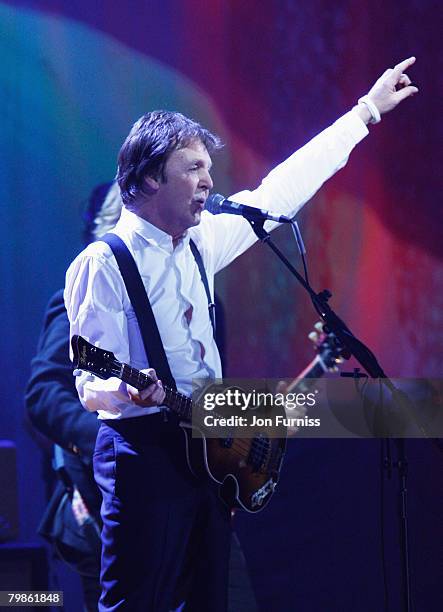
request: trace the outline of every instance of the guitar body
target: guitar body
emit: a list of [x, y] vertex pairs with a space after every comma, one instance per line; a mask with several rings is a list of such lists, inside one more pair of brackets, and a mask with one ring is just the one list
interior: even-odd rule
[[249, 512], [254, 513], [263, 509], [271, 499], [278, 482], [286, 448], [286, 438], [272, 438], [265, 429], [257, 436], [253, 438], [206, 438], [198, 429], [187, 423], [180, 424], [186, 436], [187, 459], [189, 467], [194, 474], [199, 477], [206, 475], [220, 487], [220, 496], [229, 507], [240, 507]]

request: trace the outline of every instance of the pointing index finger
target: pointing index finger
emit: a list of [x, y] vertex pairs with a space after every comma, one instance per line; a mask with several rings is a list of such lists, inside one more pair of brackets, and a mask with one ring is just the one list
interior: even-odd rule
[[393, 72], [396, 77], [398, 77], [408, 68], [415, 63], [416, 59], [413, 55], [412, 57], [406, 59], [399, 63], [394, 67]]

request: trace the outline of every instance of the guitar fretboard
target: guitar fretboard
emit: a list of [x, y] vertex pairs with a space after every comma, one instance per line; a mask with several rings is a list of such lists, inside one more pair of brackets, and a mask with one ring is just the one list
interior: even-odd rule
[[[192, 399], [182, 394], [168, 386], [164, 385], [165, 397], [164, 404], [184, 419], [190, 421], [192, 417], [192, 409], [193, 403]], [[125, 382], [140, 390], [145, 389], [154, 382], [150, 376], [126, 364], [120, 364], [120, 371], [115, 375]]]

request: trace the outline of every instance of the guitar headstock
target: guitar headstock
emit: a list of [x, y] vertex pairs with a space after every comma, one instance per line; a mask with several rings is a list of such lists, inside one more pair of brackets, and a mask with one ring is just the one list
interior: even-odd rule
[[332, 371], [336, 370], [338, 364], [350, 358], [350, 354], [347, 348], [344, 347], [339, 340], [336, 335], [328, 331], [325, 325], [321, 322], [317, 322], [314, 326], [314, 330], [308, 335], [309, 339], [313, 342], [315, 348], [325, 367]]
[[74, 368], [77, 369], [87, 371], [103, 379], [107, 379], [114, 376], [118, 376], [120, 371], [121, 365], [116, 359], [113, 353], [99, 348], [91, 344], [82, 337], [74, 334], [71, 340], [71, 344], [74, 356]]

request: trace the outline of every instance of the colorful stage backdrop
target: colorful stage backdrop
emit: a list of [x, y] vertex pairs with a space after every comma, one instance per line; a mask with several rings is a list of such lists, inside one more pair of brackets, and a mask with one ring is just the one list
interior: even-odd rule
[[[301, 212], [299, 220], [307, 248], [311, 281], [318, 290], [328, 287], [334, 293], [332, 304], [379, 357], [386, 372], [394, 376], [440, 376], [442, 371], [443, 266], [441, 153], [442, 119], [441, 3], [436, 0], [341, 1], [163, 0], [90, 3], [83, 0], [0, 1], [0, 150], [2, 301], [2, 405], [0, 437], [13, 439], [18, 447], [22, 538], [32, 540], [45, 500], [38, 445], [26, 430], [22, 398], [45, 304], [52, 293], [63, 284], [65, 268], [81, 247], [81, 214], [92, 187], [115, 176], [117, 151], [132, 122], [151, 108], [180, 109], [219, 133], [227, 145], [215, 160], [215, 189], [225, 194], [254, 186], [269, 169], [352, 106], [386, 67], [414, 53], [419, 60], [410, 73], [421, 92], [371, 130], [369, 138], [355, 150], [349, 163]], [[343, 444], [320, 441], [292, 446], [279, 501], [259, 519], [238, 520], [261, 605], [267, 610], [380, 610], [381, 588], [377, 514], [378, 445], [361, 443]], [[308, 299], [264, 246], [258, 245], [220, 276], [218, 288], [227, 309], [227, 372], [233, 375], [279, 377], [294, 375], [312, 355], [306, 336], [316, 318]], [[413, 594], [423, 610], [435, 610], [436, 571], [432, 564], [436, 526], [432, 494], [442, 487], [434, 481], [442, 459], [428, 442], [411, 444], [410, 452], [426, 474], [413, 490], [412, 517], [423, 530], [413, 552], [421, 583]], [[277, 242], [299, 263], [291, 234], [286, 228], [277, 231]], [[274, 522], [280, 525], [272, 539], [254, 543], [254, 533], [271, 533]], [[332, 598], [343, 603], [335, 609], [326, 603]], [[262, 575], [265, 560], [268, 565], [269, 582]]]

